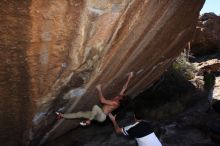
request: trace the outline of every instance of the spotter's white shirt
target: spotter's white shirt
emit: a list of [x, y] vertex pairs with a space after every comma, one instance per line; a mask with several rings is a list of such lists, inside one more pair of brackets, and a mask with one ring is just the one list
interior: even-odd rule
[[137, 122], [134, 124], [127, 126], [123, 128], [122, 129], [123, 134], [126, 136], [130, 136], [135, 138], [139, 146], [162, 146], [161, 142], [159, 140], [155, 134], [152, 130], [151, 126], [146, 122], [144, 121], [140, 121], [142, 122]]

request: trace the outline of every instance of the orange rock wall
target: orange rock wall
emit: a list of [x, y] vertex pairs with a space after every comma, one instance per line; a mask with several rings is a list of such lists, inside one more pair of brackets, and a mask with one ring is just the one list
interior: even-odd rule
[[31, 18], [29, 14], [29, 7], [32, 3], [29, 1], [0, 1], [0, 66], [0, 134], [0, 145], [9, 146], [15, 146], [22, 145], [22, 142], [24, 133], [31, 124], [30, 120], [32, 117], [32, 99], [30, 95], [30, 78], [28, 70], [27, 55], [26, 50], [29, 49], [31, 36], [30, 35], [31, 22]]
[[4, 0], [0, 2], [0, 26], [1, 38], [0, 45], [0, 55], [2, 62], [0, 63], [1, 97], [0, 105], [1, 111], [1, 130], [9, 136], [0, 136], [5, 141], [10, 141], [10, 146], [17, 144], [21, 144], [22, 139], [28, 145], [36, 145], [58, 136], [77, 125], [78, 121], [56, 121], [54, 115], [54, 111], [60, 110], [64, 112], [83, 110], [89, 110], [93, 104], [97, 104], [98, 100], [95, 85], [102, 83], [104, 94], [108, 97], [114, 96], [118, 93], [126, 79], [126, 74], [131, 71], [135, 71], [135, 77], [129, 86], [127, 94], [134, 96], [140, 93], [156, 81], [181, 51], [187, 42], [191, 39], [199, 13], [204, 1], [190, 0], [96, 0], [28, 0], [24, 1], [16, 0], [12, 0], [6, 1]]

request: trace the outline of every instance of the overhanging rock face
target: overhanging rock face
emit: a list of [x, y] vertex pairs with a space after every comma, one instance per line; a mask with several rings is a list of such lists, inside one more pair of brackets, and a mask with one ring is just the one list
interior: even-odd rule
[[[205, 0], [88, 0], [53, 0], [49, 1], [43, 0], [34, 1], [29, 0], [21, 2], [14, 0], [9, 1], [0, 1], [0, 7], [1, 21], [0, 25], [1, 37], [0, 47], [1, 47], [0, 57], [8, 58], [0, 64], [2, 85], [1, 88], [1, 111], [3, 111], [3, 124], [6, 125], [10, 122], [10, 126], [5, 126], [5, 131], [13, 131], [9, 134], [10, 139], [21, 140], [24, 133], [24, 136], [26, 144], [35, 145], [41, 144], [58, 136], [77, 125], [79, 121], [56, 121], [54, 112], [58, 110], [65, 112], [84, 110], [89, 110], [93, 105], [98, 103], [97, 94], [95, 90], [95, 85], [102, 83], [104, 94], [108, 97], [116, 95], [122, 86], [128, 72], [134, 71], [136, 75], [129, 86], [128, 94], [132, 96], [136, 95], [151, 85], [166, 69], [180, 52], [187, 42], [190, 40], [194, 30], [200, 10]], [[14, 137], [15, 133], [19, 133], [20, 137]], [[11, 105], [13, 108], [8, 109]]]

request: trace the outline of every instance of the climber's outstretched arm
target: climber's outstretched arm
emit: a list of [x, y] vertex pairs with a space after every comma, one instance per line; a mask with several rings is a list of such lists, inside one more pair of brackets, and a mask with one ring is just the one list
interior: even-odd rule
[[104, 97], [101, 89], [101, 85], [100, 84], [95, 87], [97, 88], [99, 95], [99, 99], [102, 104], [104, 104], [114, 106], [118, 104], [118, 103], [112, 100], [108, 100]]
[[120, 90], [120, 94], [122, 97], [125, 93], [127, 89], [129, 83], [131, 79], [134, 75], [134, 73], [132, 72], [130, 72], [128, 78], [121, 91]]

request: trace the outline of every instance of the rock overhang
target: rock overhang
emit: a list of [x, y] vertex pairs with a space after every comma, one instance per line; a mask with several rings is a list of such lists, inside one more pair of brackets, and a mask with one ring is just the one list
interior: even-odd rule
[[[24, 52], [22, 62], [16, 66], [24, 65], [27, 72], [28, 78], [21, 78], [30, 84], [27, 88], [30, 102], [31, 100], [32, 109], [31, 113], [27, 113], [27, 126], [26, 130], [29, 132], [26, 137], [30, 141], [29, 145], [36, 145], [41, 144], [62, 134], [71, 128], [76, 126], [78, 121], [56, 121], [54, 113], [57, 109], [66, 112], [85, 110], [89, 110], [93, 105], [98, 103], [97, 94], [95, 90], [95, 85], [102, 83], [103, 85], [104, 94], [109, 97], [116, 95], [120, 89], [125, 79], [128, 72], [134, 71], [136, 74], [130, 85], [127, 94], [134, 96], [152, 85], [175, 59], [190, 39], [195, 29], [199, 12], [205, 0], [198, 1], [194, 0], [156, 0], [152, 1], [148, 0], [115, 0], [105, 1], [93, 0], [81, 1], [77, 0], [51, 1], [32, 1], [20, 3], [17, 10], [22, 17], [12, 19], [21, 24], [24, 22], [27, 26], [24, 30], [20, 30], [25, 36], [17, 34], [9, 34], [12, 47], [8, 46], [5, 39], [3, 46], [11, 48], [18, 46], [13, 40], [21, 40], [20, 46], [15, 52], [22, 48]], [[10, 8], [15, 8], [19, 2], [14, 1], [14, 5], [4, 2], [0, 2]], [[8, 24], [13, 20], [9, 18], [18, 12], [12, 11], [14, 13], [6, 13]], [[22, 114], [17, 112], [18, 116]], [[21, 18], [22, 22], [18, 22]], [[16, 29], [12, 27], [11, 30]]]

